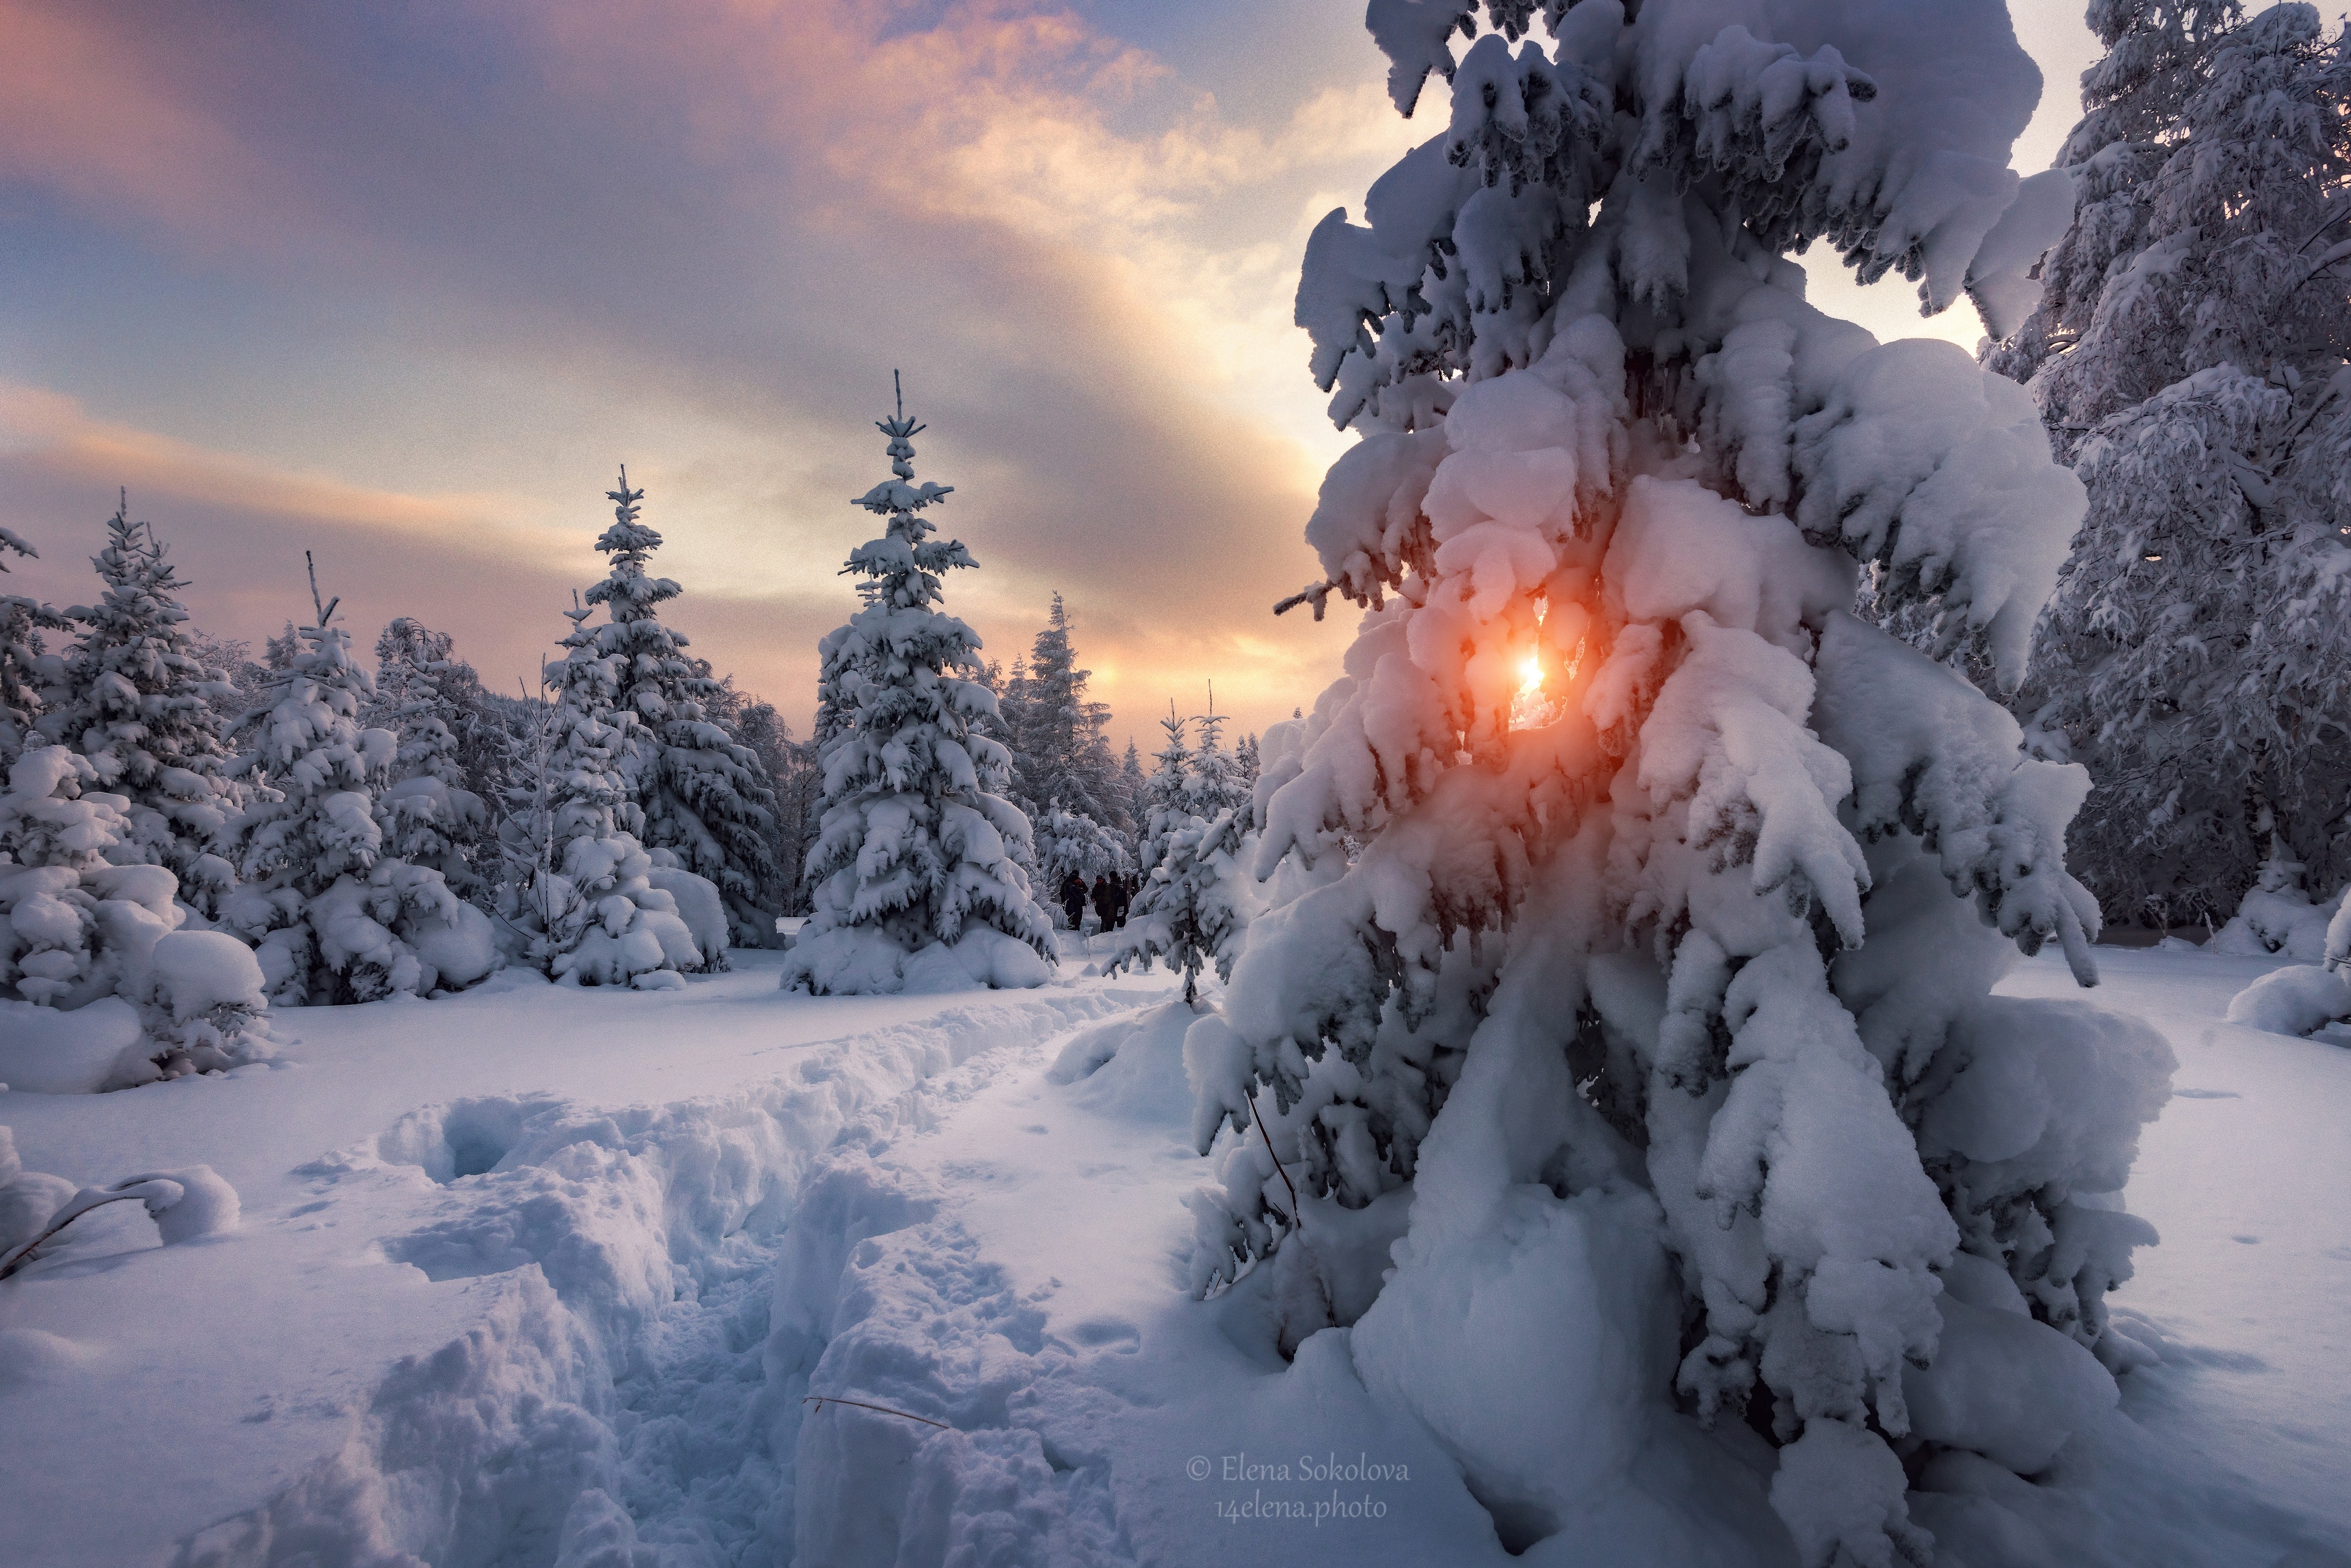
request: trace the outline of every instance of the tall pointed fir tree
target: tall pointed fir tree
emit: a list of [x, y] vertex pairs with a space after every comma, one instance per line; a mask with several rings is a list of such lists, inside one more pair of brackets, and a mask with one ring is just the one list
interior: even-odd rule
[[230, 759], [220, 739], [213, 699], [226, 689], [226, 672], [207, 668], [197, 656], [187, 613], [176, 596], [183, 587], [151, 524], [129, 521], [126, 493], [107, 525], [108, 544], [92, 560], [105, 591], [96, 605], [74, 607], [64, 613], [82, 629], [56, 669], [39, 726], [45, 736], [90, 759], [99, 788], [129, 800], [129, 829], [112, 853], [171, 868], [178, 879], [181, 897], [210, 914], [235, 878], [216, 850], [241, 802], [226, 775]]
[[479, 684], [469, 667], [455, 658], [451, 634], [432, 630], [410, 617], [390, 621], [375, 645], [378, 666], [370, 718], [398, 737], [390, 785], [381, 795], [387, 821], [386, 854], [440, 871], [450, 887], [470, 901], [484, 902], [490, 886], [483, 867], [488, 854], [489, 810], [465, 763], [462, 735], [481, 729], [481, 714], [464, 698]]
[[853, 550], [843, 575], [857, 575], [862, 609], [820, 642], [819, 740], [826, 807], [809, 867], [815, 913], [789, 957], [781, 983], [822, 993], [871, 992], [978, 983], [1002, 987], [1041, 984], [1055, 960], [1051, 928], [1011, 849], [1029, 846], [1032, 828], [1019, 809], [1002, 797], [1010, 774], [1009, 753], [984, 732], [998, 705], [983, 682], [979, 639], [965, 623], [942, 612], [941, 574], [977, 565], [960, 541], [935, 539], [925, 513], [953, 488], [914, 481], [912, 435], [925, 428], [904, 414], [902, 398], [895, 416], [880, 421], [893, 473], [853, 504], [887, 521], [883, 534]]
[[1988, 362], [2028, 382], [2090, 493], [2089, 515], [2044, 619], [2032, 677], [2016, 704], [2049, 752], [2086, 763], [2098, 784], [2070, 838], [2074, 858], [2110, 916], [2161, 924], [2225, 917], [2257, 875], [2273, 822], [2299, 860], [2331, 888], [2351, 870], [2351, 578], [2343, 566], [2351, 527], [2351, 61], [2309, 5], [2278, 5], [2232, 27], [2233, 5], [2095, 7], [2111, 54], [2085, 77], [2087, 112], [2065, 150], [2085, 187], [2074, 227], [2044, 262], [2045, 303]]
[[1118, 832], [1134, 828], [1116, 795], [1116, 765], [1103, 736], [1110, 709], [1086, 694], [1092, 672], [1077, 667], [1071, 627], [1061, 594], [1053, 596], [1046, 627], [1038, 633], [1024, 668], [1017, 666], [1012, 688], [1019, 695], [1007, 714], [1019, 802], [1032, 816], [1056, 805]]
[[[1368, 610], [1301, 760], [1270, 794], [1253, 872], [1336, 870], [1253, 920], [1219, 1011], [1191, 1024], [1184, 1053], [1222, 1191], [1197, 1202], [1196, 1285], [1214, 1290], [1270, 1251], [1284, 1343], [1352, 1322], [1341, 1351], [1386, 1408], [1416, 1414], [1461, 1468], [1509, 1546], [1609, 1540], [1623, 1560], [1859, 1562], [2018, 1556], [1985, 1513], [1911, 1490], [1907, 1463], [2039, 1469], [2074, 1430], [2102, 1418], [2129, 1351], [2104, 1303], [2152, 1231], [2120, 1208], [2138, 1130], [2167, 1096], [2170, 1054], [2152, 1030], [2071, 1002], [1991, 995], [2014, 950], [2055, 942], [2086, 982], [2098, 910], [2063, 866], [2064, 831], [2089, 785], [2082, 770], [2027, 757], [2014, 720], [1965, 677], [1849, 614], [1865, 567], [1886, 605], [1922, 604], [2008, 688], [2085, 504], [2022, 390], [1941, 341], [1877, 342], [1808, 305], [1792, 250], [1825, 239], [1867, 284], [1899, 270], [1935, 311], [1970, 293], [1997, 322], [2061, 224], [2005, 166], [2039, 84], [1998, 0], [1727, 8], [1701, 0], [1545, 6], [1494, 0], [1486, 35], [1468, 0], [1374, 0], [1367, 17], [1405, 111], [1433, 73], [1450, 80], [1451, 120], [1373, 185], [1362, 226], [1333, 212], [1309, 238], [1297, 309], [1335, 421], [1362, 434], [1327, 476], [1307, 533], [1327, 575], [1299, 599], [1344, 596]], [[1779, 1449], [1765, 1479], [1700, 1429], [1743, 1421]], [[1522, 702], [1531, 659], [1549, 697]]]
[[596, 630], [599, 649], [615, 661], [615, 707], [632, 716], [623, 769], [644, 820], [641, 837], [645, 848], [714, 884], [725, 902], [733, 944], [757, 947], [771, 943], [777, 909], [762, 898], [774, 886], [776, 871], [768, 841], [774, 828], [775, 798], [753, 754], [711, 711], [722, 690], [706, 662], [688, 654], [688, 639], [661, 621], [657, 607], [682, 592], [674, 580], [648, 576], [646, 566], [663, 535], [639, 519], [643, 491], [629, 487], [624, 467], [614, 493], [615, 520], [596, 543], [611, 562], [608, 576], [587, 591], [588, 603], [606, 606], [611, 622]]
[[565, 985], [677, 989], [685, 975], [723, 961], [724, 912], [713, 909], [716, 927], [696, 933], [681, 911], [676, 891], [693, 875], [657, 868], [637, 836], [645, 820], [629, 774], [637, 714], [620, 706], [622, 656], [605, 648], [604, 628], [588, 625], [593, 611], [575, 597], [562, 657], [542, 670], [542, 704], [530, 711], [516, 750], [507, 816], [497, 830], [507, 873], [500, 891], [500, 912], [517, 937], [522, 961]]
[[321, 601], [313, 566], [310, 580], [316, 620], [296, 629], [300, 644], [233, 732], [246, 747], [232, 766], [254, 797], [232, 829], [230, 853], [241, 885], [222, 902], [220, 922], [256, 948], [271, 1001], [290, 1006], [371, 1001], [399, 993], [427, 995], [475, 983], [496, 967], [498, 957], [488, 919], [452, 890], [439, 870], [402, 860], [386, 847], [390, 815], [382, 799], [399, 748], [396, 735], [360, 722], [374, 692], [367, 672], [350, 655], [349, 631], [334, 620], [340, 599]]

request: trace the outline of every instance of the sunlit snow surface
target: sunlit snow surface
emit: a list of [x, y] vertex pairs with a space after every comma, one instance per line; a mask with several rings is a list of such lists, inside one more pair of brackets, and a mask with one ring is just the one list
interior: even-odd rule
[[[237, 1187], [246, 1219], [234, 1237], [165, 1249], [134, 1204], [79, 1220], [73, 1243], [0, 1288], [0, 1561], [13, 1564], [509, 1563], [602, 1568], [702, 1563], [1506, 1563], [1491, 1520], [1430, 1439], [1380, 1411], [1357, 1380], [1343, 1330], [1311, 1339], [1293, 1366], [1275, 1354], [1267, 1269], [1206, 1305], [1182, 1293], [1192, 1222], [1181, 1200], [1202, 1179], [1165, 976], [1071, 980], [1030, 992], [823, 1000], [778, 992], [772, 957], [738, 954], [739, 968], [674, 993], [581, 995], [522, 982], [451, 1001], [286, 1012], [276, 1064], [104, 1096], [0, 1096], [26, 1167], [87, 1183], [202, 1162]], [[2337, 1348], [2351, 1340], [2351, 1051], [2224, 1024], [2227, 1002], [2271, 961], [2105, 949], [2100, 1002], [2148, 1017], [2179, 1054], [2179, 1095], [2147, 1133], [2128, 1201], [2163, 1231], [2116, 1306], [2167, 1358], [2126, 1377], [2121, 1417], [2074, 1439], [2039, 1486], [1958, 1465], [1912, 1504], [1951, 1563], [2332, 1563], [2351, 1549], [2351, 1389]], [[1757, 1484], [1705, 1527], [1742, 1532], [1756, 1562], [1792, 1562]], [[1518, 1561], [1667, 1563], [1659, 1543], [1552, 1537]], [[2062, 963], [2032, 961], [2003, 988], [2022, 995], [2071, 992]], [[955, 1428], [841, 1405], [806, 1406], [810, 1393], [866, 1400]]]

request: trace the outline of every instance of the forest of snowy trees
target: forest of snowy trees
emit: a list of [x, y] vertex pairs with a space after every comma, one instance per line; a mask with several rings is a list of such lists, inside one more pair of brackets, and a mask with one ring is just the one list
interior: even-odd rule
[[[681, 585], [651, 570], [662, 540], [623, 470], [599, 549], [611, 571], [576, 597], [538, 691], [489, 691], [447, 631], [400, 616], [376, 636], [371, 670], [312, 564], [310, 612], [250, 658], [248, 645], [195, 630], [167, 545], [121, 499], [93, 563], [103, 591], [94, 606], [57, 607], [17, 595], [0, 600], [0, 768], [11, 778], [0, 830], [0, 996], [68, 1012], [104, 1000], [152, 1008], [156, 943], [213, 955], [227, 1042], [257, 1038], [266, 1007], [446, 995], [517, 963], [569, 984], [663, 988], [726, 964], [728, 949], [779, 945], [785, 918], [815, 910], [801, 970], [822, 955], [841, 911], [827, 899], [845, 842], [821, 826], [848, 783], [842, 744], [881, 732], [851, 691], [863, 690], [892, 712], [907, 664], [968, 678], [939, 714], [955, 726], [954, 760], [928, 788], [956, 794], [981, 774], [1002, 793], [980, 794], [997, 843], [964, 842], [960, 861], [909, 851], [948, 907], [943, 929], [960, 940], [972, 875], [995, 878], [988, 925], [1029, 947], [1034, 970], [1007, 960], [979, 966], [991, 983], [1034, 984], [1055, 960], [1046, 892], [1070, 878], [1131, 890], [1157, 862], [1134, 746], [1114, 758], [1058, 594], [1032, 646], [1007, 675], [958, 622], [940, 620], [944, 642], [889, 643], [877, 676], [828, 668], [815, 737], [800, 741], [773, 704], [741, 692], [660, 616]], [[199, 1061], [151, 1016], [91, 1066], [92, 1085], [125, 1086]], [[819, 989], [895, 989], [906, 982], [897, 962], [820, 980]], [[869, 504], [905, 529], [945, 489], [931, 487], [894, 514], [895, 491]], [[916, 580], [967, 558], [916, 551]], [[943, 928], [935, 904], [904, 951]], [[28, 540], [0, 533], [0, 554], [35, 555]], [[888, 536], [862, 559], [896, 567]], [[1180, 964], [1186, 947], [1155, 947]]]
[[[2094, 0], [2099, 61], [2056, 169], [2021, 179], [2008, 161], [2040, 88], [1997, 0], [1952, 0], [1879, 27], [1868, 8], [1789, 0], [1771, 37], [1699, 1], [1370, 0], [1394, 108], [1436, 130], [1311, 234], [1294, 310], [1344, 448], [1303, 524], [1318, 578], [1276, 608], [1359, 614], [1338, 678], [1263, 733], [1240, 734], [1206, 680], [1171, 695], [1155, 751], [1119, 750], [1061, 593], [1007, 669], [949, 603], [981, 562], [943, 528], [956, 488], [915, 476], [917, 419], [894, 407], [839, 626], [821, 639], [809, 736], [679, 632], [643, 489], [618, 472], [600, 578], [546, 612], [550, 650], [535, 688], [491, 691], [453, 632], [400, 615], [363, 644], [324, 561], [261, 654], [194, 628], [172, 547], [120, 494], [84, 605], [0, 595], [0, 1002], [62, 1041], [49, 1087], [99, 1091], [228, 1070], [268, 1054], [273, 1009], [444, 998], [520, 970], [571, 989], [675, 991], [769, 947], [783, 991], [821, 997], [1017, 987], [1165, 969], [1202, 1170], [1185, 1279], [1203, 1300], [1259, 1280], [1280, 1355], [1337, 1327], [1362, 1387], [1433, 1433], [1514, 1553], [1557, 1534], [1702, 1540], [1729, 1459], [1694, 1431], [1737, 1433], [1803, 1564], [1916, 1564], [1983, 1524], [1936, 1477], [2034, 1478], [2154, 1353], [2106, 1302], [2158, 1236], [2123, 1195], [2178, 1064], [2157, 1028], [2081, 1000], [1997, 992], [2021, 958], [2049, 952], [2084, 992], [2118, 936], [2302, 961], [2244, 992], [2246, 1013], [2307, 1033], [2351, 1013], [2351, 45], [2308, 4]], [[1811, 304], [1798, 255], [1815, 246], [1984, 322], [1980, 348], [1875, 336]], [[0, 571], [36, 545], [0, 527]]]

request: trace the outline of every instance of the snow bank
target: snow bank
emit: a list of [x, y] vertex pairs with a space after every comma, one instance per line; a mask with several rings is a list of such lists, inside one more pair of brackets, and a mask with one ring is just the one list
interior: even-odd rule
[[2225, 1016], [2229, 1023], [2283, 1034], [2308, 1035], [2333, 1020], [2351, 1018], [2351, 981], [2336, 971], [2314, 964], [2301, 964], [2280, 969], [2258, 979], [2230, 1000]]

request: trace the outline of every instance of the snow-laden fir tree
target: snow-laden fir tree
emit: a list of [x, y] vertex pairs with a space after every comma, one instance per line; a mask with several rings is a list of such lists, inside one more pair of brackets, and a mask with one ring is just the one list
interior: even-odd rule
[[[755, 758], [712, 709], [723, 693], [707, 663], [686, 652], [688, 639], [660, 620], [658, 607], [682, 592], [674, 580], [649, 576], [646, 566], [663, 536], [640, 518], [643, 490], [630, 487], [624, 467], [614, 493], [615, 520], [595, 545], [611, 561], [609, 576], [586, 592], [589, 604], [606, 606], [611, 620], [594, 629], [598, 649], [615, 671], [614, 707], [631, 717], [622, 769], [644, 820], [639, 836], [649, 852], [667, 852], [683, 867], [716, 886], [725, 902], [735, 945], [767, 946], [774, 936], [775, 907], [761, 900], [777, 877], [768, 839], [774, 830], [774, 798]], [[705, 955], [723, 969], [722, 953]]]
[[1116, 766], [1103, 734], [1110, 709], [1086, 694], [1092, 672], [1077, 667], [1071, 627], [1061, 594], [1054, 594], [1046, 627], [1038, 633], [1025, 664], [1018, 664], [1002, 702], [1008, 744], [1013, 758], [1015, 801], [1033, 818], [1056, 803], [1113, 831], [1130, 831], [1133, 826], [1117, 797]]
[[99, 788], [129, 800], [130, 830], [112, 851], [118, 857], [171, 867], [181, 897], [209, 914], [235, 880], [227, 862], [215, 852], [241, 802], [226, 775], [230, 759], [220, 737], [214, 700], [227, 690], [226, 672], [204, 664], [178, 594], [183, 585], [152, 525], [127, 518], [127, 492], [108, 524], [108, 545], [91, 560], [105, 588], [98, 603], [64, 611], [81, 632], [51, 670], [38, 727], [45, 737], [89, 759]]
[[[26, 745], [41, 743], [33, 728], [41, 712], [44, 660], [47, 656], [44, 635], [68, 631], [71, 624], [55, 607], [29, 596], [0, 594], [0, 769], [11, 765]], [[0, 573], [6, 573], [8, 555], [37, 559], [37, 552], [17, 534], [0, 526]]]
[[1098, 877], [1123, 878], [1134, 871], [1136, 864], [1123, 836], [1106, 828], [1090, 815], [1070, 811], [1057, 800], [1032, 819], [1032, 854], [1043, 886], [1056, 890], [1072, 871], [1090, 885]]
[[1152, 779], [1142, 883], [1129, 913], [1128, 926], [1109, 965], [1113, 971], [1162, 960], [1185, 977], [1185, 1002], [1197, 1005], [1199, 974], [1213, 964], [1220, 979], [1228, 978], [1254, 901], [1243, 864], [1252, 825], [1249, 790], [1234, 756], [1220, 744], [1224, 716], [1209, 713], [1189, 722], [1198, 727], [1198, 744], [1189, 744], [1185, 722], [1171, 706], [1169, 717], [1161, 722], [1166, 736]]
[[1146, 826], [1150, 799], [1149, 785], [1134, 740], [1130, 737], [1121, 760], [1114, 789], [1121, 805], [1133, 825], [1132, 832], [1138, 844]]
[[397, 738], [391, 784], [381, 797], [387, 827], [384, 853], [409, 863], [439, 870], [452, 889], [472, 901], [482, 902], [490, 886], [483, 873], [489, 852], [489, 811], [465, 763], [460, 733], [478, 728], [479, 716], [464, 699], [468, 687], [479, 687], [470, 669], [454, 657], [454, 639], [405, 616], [391, 621], [376, 641], [377, 670], [369, 717]]
[[[645, 819], [628, 773], [636, 714], [619, 706], [622, 656], [605, 649], [601, 628], [588, 625], [592, 610], [575, 600], [562, 657], [542, 670], [544, 700], [528, 712], [514, 754], [507, 815], [497, 829], [507, 874], [500, 890], [500, 913], [516, 935], [521, 960], [564, 984], [676, 990], [688, 973], [723, 963], [726, 920], [714, 886], [687, 871], [655, 867], [637, 836]], [[679, 900], [682, 890], [689, 905], [706, 904], [698, 932]]]
[[[1983, 1456], [2029, 1473], [2113, 1402], [2124, 1346], [2103, 1303], [2151, 1231], [2119, 1207], [2139, 1127], [2165, 1100], [2169, 1056], [2158, 1035], [2077, 1002], [1992, 996], [2016, 950], [2056, 943], [2085, 982], [2098, 910], [2062, 862], [2085, 772], [2025, 756], [2015, 720], [1960, 674], [1851, 615], [1862, 571], [2012, 687], [2084, 503], [2022, 389], [1940, 341], [1885, 344], [1807, 306], [1792, 249], [1825, 240], [1867, 283], [1898, 270], [1935, 311], [1970, 292], [1997, 325], [2061, 220], [2005, 166], [2039, 87], [1998, 3], [1585, 1], [1570, 8], [1495, 0], [1486, 35], [1459, 0], [1374, 0], [1368, 19], [1405, 110], [1433, 71], [1451, 80], [1451, 121], [1373, 185], [1362, 226], [1334, 212], [1310, 238], [1297, 308], [1336, 421], [1363, 433], [1327, 477], [1307, 534], [1328, 576], [1301, 597], [1369, 609], [1301, 757], [1283, 760], [1251, 870], [1305, 891], [1253, 919], [1221, 1009], [1190, 1026], [1186, 1059], [1223, 1182], [1196, 1205], [1202, 1289], [1272, 1250], [1287, 1340], [1334, 1321], [1373, 1397], [1426, 1423], [1516, 1550], [1550, 1537], [1558, 1561], [1604, 1540], [1623, 1561], [1777, 1562], [1766, 1499], [1802, 1563], [1924, 1562], [1939, 1532], [1959, 1557], [2015, 1561], [1976, 1510], [1911, 1488]], [[1700, 1428], [1746, 1418], [1780, 1449], [1767, 1486]], [[1310, 1210], [1300, 1229], [1257, 1122]], [[1522, 703], [1531, 659], [1548, 700]]]
[[789, 956], [781, 983], [822, 993], [871, 992], [973, 983], [1020, 987], [1042, 982], [1055, 960], [1050, 924], [1013, 852], [1029, 850], [1031, 824], [1002, 794], [1010, 778], [1009, 753], [984, 732], [998, 711], [995, 697], [981, 680], [980, 639], [965, 623], [942, 612], [941, 574], [977, 565], [960, 541], [935, 539], [925, 513], [953, 488], [914, 481], [912, 435], [925, 428], [904, 414], [902, 400], [896, 416], [881, 421], [893, 473], [853, 504], [887, 521], [884, 534], [857, 547], [843, 572], [859, 576], [860, 611], [821, 641], [818, 737], [824, 789], [823, 824], [808, 865], [815, 913]]
[[2098, 784], [2070, 837], [2074, 857], [2110, 916], [2166, 924], [2225, 914], [2253, 878], [2273, 820], [2297, 858], [2331, 887], [2351, 868], [2351, 125], [2343, 115], [2351, 64], [2309, 5], [2277, 5], [2231, 27], [2233, 5], [2095, 9], [2113, 51], [2087, 78], [2090, 109], [2065, 150], [2085, 191], [2073, 229], [2044, 262], [2045, 303], [1988, 362], [2028, 383], [2089, 492], [2089, 514], [2043, 622], [2031, 678], [2016, 704], [2049, 753], [2086, 763]]
[[813, 836], [820, 806], [820, 781], [813, 747], [794, 738], [789, 725], [768, 701], [740, 698], [729, 721], [742, 743], [751, 751], [775, 799], [774, 826], [768, 841], [776, 875], [772, 887], [762, 893], [762, 901], [788, 914], [803, 912], [803, 872], [810, 841]]
[[[261, 970], [244, 944], [217, 931], [180, 929], [189, 917], [170, 867], [139, 859], [132, 803], [123, 794], [99, 790], [97, 765], [63, 745], [26, 747], [11, 764], [0, 794], [0, 1032], [18, 1043], [55, 1036], [55, 1061], [18, 1060], [45, 1077], [15, 1086], [50, 1092], [119, 1087], [230, 1067], [265, 1053], [267, 1045]], [[62, 1032], [34, 1010], [77, 1014]]]
[[349, 631], [333, 619], [340, 600], [320, 602], [312, 571], [315, 623], [298, 628], [298, 647], [231, 734], [246, 746], [233, 766], [254, 797], [232, 829], [230, 855], [241, 885], [221, 905], [220, 922], [256, 948], [272, 1002], [287, 1005], [337, 1003], [458, 989], [480, 981], [496, 966], [497, 956], [488, 919], [451, 888], [439, 869], [405, 861], [386, 848], [391, 814], [383, 800], [397, 753], [398, 736], [360, 722], [374, 692], [367, 671], [351, 657]]

